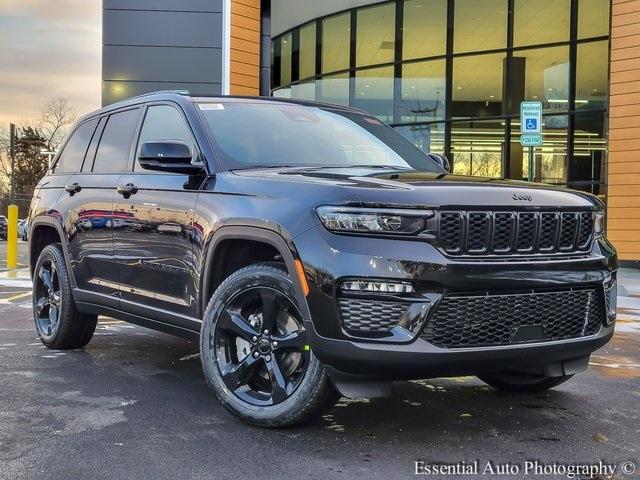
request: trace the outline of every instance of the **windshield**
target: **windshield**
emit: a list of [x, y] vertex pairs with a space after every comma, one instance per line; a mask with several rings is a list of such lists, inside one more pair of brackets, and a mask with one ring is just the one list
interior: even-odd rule
[[343, 167], [361, 166], [397, 168], [440, 173], [445, 171], [411, 143], [390, 127], [369, 115], [325, 108], [303, 106], [291, 104], [236, 102], [218, 102], [214, 103], [199, 103], [198, 107], [221, 156], [221, 160], [225, 169], [237, 169], [284, 166]]

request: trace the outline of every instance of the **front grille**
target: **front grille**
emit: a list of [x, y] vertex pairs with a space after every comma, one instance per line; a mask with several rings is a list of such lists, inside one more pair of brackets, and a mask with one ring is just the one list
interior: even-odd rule
[[[445, 296], [440, 302], [421, 335], [423, 339], [437, 346], [445, 348], [455, 348], [517, 344], [529, 341], [552, 341], [589, 336], [597, 333], [605, 315], [605, 307], [602, 290], [589, 288], [560, 291], [506, 294], [466, 295], [453, 294]], [[526, 340], [522, 335], [526, 330], [528, 334]]]
[[592, 242], [594, 222], [592, 212], [574, 212], [570, 211], [558, 212], [462, 211], [454, 212], [442, 211], [439, 215], [439, 244], [448, 255], [522, 255], [560, 253], [583, 253], [589, 250]]
[[350, 332], [360, 332], [379, 333], [388, 332], [399, 323], [410, 304], [401, 302], [370, 300], [366, 299], [346, 298], [338, 298], [340, 312], [344, 328]]

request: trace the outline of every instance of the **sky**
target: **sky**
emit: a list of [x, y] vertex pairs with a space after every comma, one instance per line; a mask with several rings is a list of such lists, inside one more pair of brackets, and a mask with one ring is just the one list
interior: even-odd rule
[[18, 123], [37, 118], [44, 104], [49, 100], [59, 97], [66, 98], [80, 115], [100, 107], [101, 51], [102, 42], [101, 33], [101, 0], [0, 0], [0, 128], [11, 122]]

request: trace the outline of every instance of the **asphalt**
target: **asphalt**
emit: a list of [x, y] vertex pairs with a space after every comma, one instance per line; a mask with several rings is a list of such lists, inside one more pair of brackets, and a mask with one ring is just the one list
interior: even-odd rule
[[[624, 462], [640, 463], [640, 272], [626, 271], [621, 274], [618, 329], [613, 342], [593, 355], [590, 369], [553, 391], [534, 395], [500, 394], [471, 377], [398, 383], [391, 399], [364, 401], [342, 401], [319, 420], [306, 426], [282, 430], [265, 430], [247, 426], [225, 411], [205, 385], [195, 344], [102, 316], [93, 340], [84, 350], [60, 352], [46, 349], [38, 340], [32, 323], [28, 269], [22, 268], [14, 272], [0, 271], [0, 479], [275, 479], [413, 478], [416, 460], [429, 464], [479, 461], [480, 472], [492, 461], [496, 469], [506, 462], [521, 469], [506, 478], [533, 478], [523, 472], [527, 460], [549, 465], [612, 463], [617, 467], [615, 478], [636, 478], [620, 472]], [[454, 473], [429, 478], [460, 478]], [[20, 244], [23, 263], [26, 248]], [[0, 258], [4, 258], [4, 245], [0, 246]], [[561, 474], [543, 478], [568, 478]]]

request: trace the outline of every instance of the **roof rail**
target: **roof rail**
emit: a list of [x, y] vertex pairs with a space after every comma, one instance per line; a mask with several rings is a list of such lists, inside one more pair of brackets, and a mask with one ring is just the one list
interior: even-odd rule
[[177, 94], [187, 96], [191, 95], [189, 91], [185, 89], [181, 89], [179, 90], [163, 90], [151, 92], [146, 93], [133, 96], [123, 100], [135, 99], [149, 96], [159, 94]]

